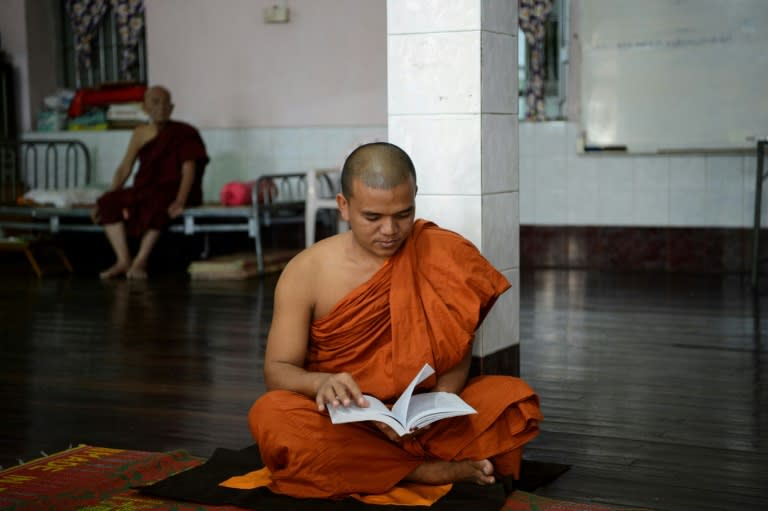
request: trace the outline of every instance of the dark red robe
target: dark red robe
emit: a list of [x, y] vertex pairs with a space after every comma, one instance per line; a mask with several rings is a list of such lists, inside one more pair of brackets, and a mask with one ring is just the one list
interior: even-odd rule
[[150, 229], [163, 230], [171, 220], [167, 212], [168, 207], [176, 198], [182, 179], [182, 166], [185, 161], [195, 161], [195, 178], [186, 202], [186, 208], [202, 204], [202, 178], [205, 167], [209, 161], [203, 141], [197, 129], [183, 122], [169, 121], [154, 138], [141, 147], [138, 154], [140, 165], [132, 186], [105, 193], [97, 202], [101, 225], [125, 221], [127, 233], [132, 236], [140, 236]]

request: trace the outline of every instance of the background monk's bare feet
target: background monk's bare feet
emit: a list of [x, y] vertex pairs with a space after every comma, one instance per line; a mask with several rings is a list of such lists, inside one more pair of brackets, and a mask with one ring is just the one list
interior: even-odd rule
[[118, 277], [126, 273], [129, 269], [130, 264], [118, 262], [106, 270], [102, 271], [100, 274], [100, 279], [110, 279]]
[[459, 482], [473, 482], [482, 485], [492, 484], [495, 482], [493, 465], [489, 460], [485, 459], [480, 461], [468, 460], [455, 462], [447, 461], [443, 461], [425, 462], [408, 475], [405, 479], [410, 481], [431, 484], [445, 484]]
[[128, 279], [135, 280], [146, 280], [147, 276], [146, 270], [142, 267], [134, 265], [127, 271], [126, 275]]

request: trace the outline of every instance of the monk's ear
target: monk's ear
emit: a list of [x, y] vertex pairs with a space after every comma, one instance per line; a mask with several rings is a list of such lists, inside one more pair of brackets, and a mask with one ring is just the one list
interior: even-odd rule
[[337, 206], [339, 210], [343, 220], [349, 222], [349, 203], [342, 193], [337, 193], [336, 198]]

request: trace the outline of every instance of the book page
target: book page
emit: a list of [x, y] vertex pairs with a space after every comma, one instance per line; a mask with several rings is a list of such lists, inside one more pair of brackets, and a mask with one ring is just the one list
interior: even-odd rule
[[427, 363], [425, 363], [421, 370], [414, 378], [393, 406], [392, 411], [393, 415], [404, 425], [406, 424], [411, 397], [416, 386], [434, 373], [434, 369]]
[[330, 416], [332, 423], [337, 424], [367, 421], [378, 421], [387, 424], [401, 436], [406, 432], [405, 424], [398, 421], [384, 403], [372, 396], [368, 395], [364, 395], [365, 399], [369, 402], [369, 407], [363, 408], [353, 404], [348, 407], [341, 406], [335, 409], [331, 404], [326, 404], [326, 408]]
[[408, 418], [407, 425], [409, 431], [423, 427], [431, 423], [444, 418], [466, 415], [477, 413], [475, 409], [470, 406], [457, 395], [452, 393], [444, 392], [430, 392], [412, 396], [408, 412]]

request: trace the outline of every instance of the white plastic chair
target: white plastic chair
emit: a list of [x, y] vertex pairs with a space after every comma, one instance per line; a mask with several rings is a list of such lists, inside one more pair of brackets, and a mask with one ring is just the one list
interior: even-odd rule
[[[305, 241], [306, 247], [310, 247], [315, 241], [317, 212], [322, 209], [337, 210], [336, 195], [340, 189], [341, 170], [334, 168], [314, 169], [307, 172], [306, 177], [305, 231]], [[343, 232], [347, 230], [347, 226], [339, 214], [337, 232]]]

